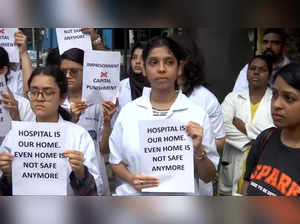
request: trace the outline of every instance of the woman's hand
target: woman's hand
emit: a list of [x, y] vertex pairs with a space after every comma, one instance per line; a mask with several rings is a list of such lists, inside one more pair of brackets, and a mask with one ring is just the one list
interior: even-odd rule
[[11, 167], [12, 161], [14, 157], [13, 154], [6, 152], [0, 152], [0, 170], [2, 170], [2, 172], [3, 172], [5, 176], [11, 177]]
[[117, 104], [114, 104], [110, 101], [104, 101], [102, 105], [103, 111], [104, 120], [104, 124], [108, 124], [110, 125], [111, 120], [113, 116], [116, 111]]
[[75, 103], [71, 102], [70, 104], [71, 106], [70, 110], [71, 114], [71, 119], [73, 123], [77, 123], [79, 120], [81, 113], [85, 111], [85, 109], [89, 106], [85, 103], [87, 102], [81, 101], [83, 102]]
[[130, 183], [137, 191], [141, 191], [141, 189], [146, 188], [157, 187], [159, 184], [159, 179], [156, 177], [143, 175], [141, 174], [135, 174], [137, 175], [133, 175], [133, 177], [131, 179]]
[[85, 173], [85, 171], [83, 163], [84, 160], [83, 153], [78, 151], [72, 150], [65, 150], [64, 152], [64, 156], [68, 158], [69, 158], [69, 162], [72, 169], [77, 179], [80, 180], [84, 179]]
[[1, 96], [2, 97], [1, 100], [3, 107], [7, 109], [9, 112], [11, 119], [15, 121], [20, 121], [20, 117], [18, 107], [18, 102], [14, 97], [11, 91], [7, 88], [8, 93], [2, 93]]
[[92, 42], [97, 39], [97, 30], [94, 28], [82, 28], [81, 31], [82, 33], [90, 35], [91, 39]]
[[247, 135], [247, 133], [246, 129], [245, 124], [240, 118], [236, 117], [234, 117], [232, 123], [238, 130], [246, 135]]
[[187, 134], [191, 137], [192, 137], [193, 145], [194, 149], [194, 153], [197, 154], [203, 153], [201, 152], [204, 151], [204, 150], [202, 146], [203, 128], [198, 124], [194, 122], [190, 121], [186, 127]]
[[15, 41], [14, 41], [17, 46], [18, 46], [20, 55], [21, 55], [25, 53], [27, 54], [27, 36], [23, 34], [24, 33], [20, 30], [18, 28], [17, 30], [14, 34]]

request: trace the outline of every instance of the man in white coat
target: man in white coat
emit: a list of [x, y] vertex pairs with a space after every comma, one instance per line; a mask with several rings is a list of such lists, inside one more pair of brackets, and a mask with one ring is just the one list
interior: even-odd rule
[[[262, 50], [263, 50], [262, 54], [270, 59], [273, 65], [273, 70], [272, 75], [270, 79], [270, 83], [272, 81], [273, 77], [274, 74], [282, 67], [290, 63], [290, 61], [284, 54], [284, 50], [286, 42], [287, 36], [283, 29], [277, 28], [269, 28], [264, 31], [263, 39], [262, 44]], [[235, 83], [233, 90], [234, 92], [238, 92], [249, 89], [248, 84], [247, 76], [248, 64], [246, 64], [242, 70], [241, 70]]]

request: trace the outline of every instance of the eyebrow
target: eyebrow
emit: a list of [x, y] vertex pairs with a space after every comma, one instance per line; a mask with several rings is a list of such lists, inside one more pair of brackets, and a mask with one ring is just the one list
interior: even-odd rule
[[43, 90], [55, 90], [55, 88], [51, 87], [38, 88], [37, 86], [31, 86], [30, 89], [34, 89]]

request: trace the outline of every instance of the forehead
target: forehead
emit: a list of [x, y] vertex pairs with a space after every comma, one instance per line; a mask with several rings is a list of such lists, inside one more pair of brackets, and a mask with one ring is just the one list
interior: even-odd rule
[[274, 83], [273, 88], [283, 92], [288, 92], [296, 94], [300, 94], [300, 91], [297, 89], [288, 84], [281, 76], [277, 76], [277, 77]]
[[161, 47], [156, 47], [150, 50], [148, 57], [164, 58], [168, 58], [172, 57], [175, 58], [174, 54], [173, 53], [170, 49], [165, 46], [159, 46]]
[[263, 36], [263, 40], [270, 40], [281, 41], [281, 36], [279, 34], [275, 33], [269, 33]]
[[39, 75], [35, 77], [34, 77], [31, 83], [30, 87], [33, 88], [33, 87], [36, 88], [58, 88], [58, 86], [55, 81], [53, 77], [46, 75]]
[[63, 59], [61, 62], [61, 69], [68, 68], [82, 68], [82, 65], [78, 63], [67, 59]]
[[143, 51], [141, 48], [136, 48], [133, 53], [135, 55], [142, 55]]
[[252, 62], [250, 66], [254, 66], [253, 65], [261, 67], [267, 67], [267, 65], [265, 61], [264, 60], [259, 58], [255, 58]]

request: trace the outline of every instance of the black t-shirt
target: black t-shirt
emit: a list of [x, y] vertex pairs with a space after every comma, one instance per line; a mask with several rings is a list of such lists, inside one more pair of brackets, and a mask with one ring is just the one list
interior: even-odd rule
[[270, 138], [262, 151], [262, 147], [260, 147], [265, 131], [258, 136], [249, 153], [247, 160], [247, 166], [244, 180], [250, 181], [248, 189], [248, 195], [269, 195], [300, 196], [300, 149], [292, 148], [286, 146], [281, 142], [280, 137], [281, 130], [277, 129]]

